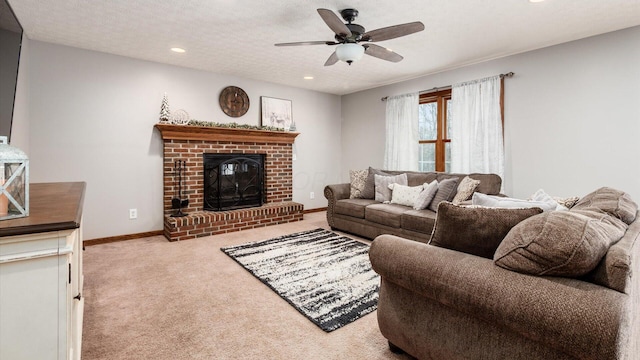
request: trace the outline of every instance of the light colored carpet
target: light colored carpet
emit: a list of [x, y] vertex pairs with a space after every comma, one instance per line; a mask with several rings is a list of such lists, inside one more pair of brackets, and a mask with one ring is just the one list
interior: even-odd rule
[[171, 243], [161, 236], [86, 247], [84, 254], [84, 287], [85, 305], [82, 356], [83, 360], [100, 359], [110, 360], [127, 359], [409, 359], [389, 352], [386, 339], [379, 333], [375, 312], [330, 333], [325, 333], [220, 250], [220, 247], [262, 240], [319, 227], [328, 228], [325, 218], [325, 212], [306, 214], [303, 221], [222, 235]]

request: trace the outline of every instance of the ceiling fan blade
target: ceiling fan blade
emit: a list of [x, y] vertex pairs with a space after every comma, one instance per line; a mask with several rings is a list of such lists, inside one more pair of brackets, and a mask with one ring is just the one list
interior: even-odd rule
[[302, 42], [297, 42], [281, 43], [273, 44], [276, 46], [290, 46], [311, 45], [336, 45], [339, 43], [332, 41], [306, 41]]
[[367, 44], [362, 46], [366, 47], [365, 48], [365, 54], [378, 58], [389, 61], [394, 62], [400, 62], [403, 58], [402, 56], [389, 49], [373, 44]]
[[324, 65], [325, 66], [329, 66], [333, 65], [339, 61], [337, 60], [339, 60], [335, 51], [334, 51], [330, 57], [327, 60]]
[[347, 37], [353, 35], [349, 29], [340, 19], [333, 11], [326, 9], [319, 8], [317, 11], [324, 21], [333, 32], [339, 35]]
[[420, 22], [413, 22], [411, 23], [401, 24], [374, 30], [364, 33], [362, 37], [362, 41], [374, 41], [372, 42], [382, 41], [404, 36], [424, 30], [425, 28], [424, 24]]

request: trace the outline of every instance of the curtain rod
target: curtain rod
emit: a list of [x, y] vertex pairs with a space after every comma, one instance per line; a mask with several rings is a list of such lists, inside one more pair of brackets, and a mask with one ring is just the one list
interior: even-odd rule
[[[451, 88], [453, 87], [450, 84], [449, 86], [439, 87], [435, 87], [431, 89], [419, 92], [420, 95], [439, 91], [452, 89]], [[502, 79], [507, 77], [509, 78], [514, 76], [516, 74], [513, 72], [507, 72], [509, 73], [499, 74], [499, 77]], [[381, 97], [381, 101], [385, 101], [387, 100], [389, 96]]]

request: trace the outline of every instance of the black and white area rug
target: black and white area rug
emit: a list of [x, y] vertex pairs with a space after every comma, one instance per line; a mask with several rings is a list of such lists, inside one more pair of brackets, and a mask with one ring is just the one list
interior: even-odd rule
[[354, 240], [321, 228], [292, 234], [263, 241], [222, 248], [223, 251], [278, 294], [314, 323], [327, 332], [340, 328], [377, 309], [380, 276], [372, 270], [368, 255], [369, 245]]

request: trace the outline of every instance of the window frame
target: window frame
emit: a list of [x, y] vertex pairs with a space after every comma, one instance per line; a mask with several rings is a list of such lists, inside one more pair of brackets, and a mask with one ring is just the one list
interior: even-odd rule
[[445, 172], [446, 168], [446, 143], [452, 142], [447, 133], [447, 101], [451, 100], [452, 88], [447, 89], [445, 89], [419, 94], [419, 105], [436, 102], [437, 106], [436, 133], [437, 136], [435, 140], [419, 140], [418, 144], [435, 144], [435, 152], [436, 156], [435, 163], [435, 172]]

